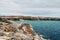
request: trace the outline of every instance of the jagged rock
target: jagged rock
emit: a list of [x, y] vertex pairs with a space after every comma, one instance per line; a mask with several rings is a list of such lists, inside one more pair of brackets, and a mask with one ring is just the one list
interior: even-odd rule
[[[5, 22], [1, 21], [0, 24], [0, 40], [42, 40], [42, 37], [41, 37], [35, 32], [30, 24], [22, 23], [20, 25], [15, 23], [15, 22], [8, 20]], [[44, 40], [44, 39], [43, 38], [43, 40]]]
[[22, 23], [19, 27], [20, 31], [22, 29], [24, 34], [29, 36], [30, 38], [32, 35], [32, 39], [30, 40], [42, 40], [39, 35], [35, 32], [30, 24]]
[[9, 25], [8, 28], [6, 25], [3, 30], [6, 32], [17, 32], [17, 28], [13, 27]]
[[3, 32], [0, 32], [0, 36], [5, 36], [7, 35]]
[[25, 34], [28, 34], [32, 35], [33, 34], [33, 30], [31, 25], [24, 23], [22, 23], [19, 28], [20, 29], [22, 29]]

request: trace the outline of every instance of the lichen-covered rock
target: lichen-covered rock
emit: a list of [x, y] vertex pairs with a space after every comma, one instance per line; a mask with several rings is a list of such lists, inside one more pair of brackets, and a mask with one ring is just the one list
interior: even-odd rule
[[[42, 40], [42, 37], [41, 37], [35, 32], [30, 24], [22, 23], [20, 25], [12, 21], [8, 20], [4, 21], [0, 21], [0, 40]], [[43, 40], [44, 40], [44, 39], [43, 38]]]

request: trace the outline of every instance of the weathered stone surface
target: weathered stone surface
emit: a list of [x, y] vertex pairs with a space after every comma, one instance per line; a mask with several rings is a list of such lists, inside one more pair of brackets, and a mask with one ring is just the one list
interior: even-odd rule
[[30, 24], [22, 23], [20, 25], [15, 23], [15, 22], [7, 20], [5, 21], [7, 22], [3, 21], [5, 22], [1, 21], [0, 24], [0, 40], [43, 40], [45, 39], [41, 39], [43, 38], [41, 37], [35, 32]]

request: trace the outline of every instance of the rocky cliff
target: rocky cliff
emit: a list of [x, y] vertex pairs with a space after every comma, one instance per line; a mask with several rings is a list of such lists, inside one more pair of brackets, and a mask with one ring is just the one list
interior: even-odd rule
[[18, 24], [12, 21], [6, 20], [4, 21], [0, 21], [0, 40], [47, 40], [45, 39], [44, 39], [37, 34], [33, 29], [31, 25], [29, 24], [24, 23]]

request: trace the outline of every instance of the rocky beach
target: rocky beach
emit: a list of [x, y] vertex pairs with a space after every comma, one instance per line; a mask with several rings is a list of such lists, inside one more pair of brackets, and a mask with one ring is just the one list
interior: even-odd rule
[[13, 21], [9, 20], [5, 20], [4, 22], [4, 20], [0, 20], [0, 40], [47, 40], [43, 38], [34, 31], [31, 24], [23, 23], [18, 24]]

